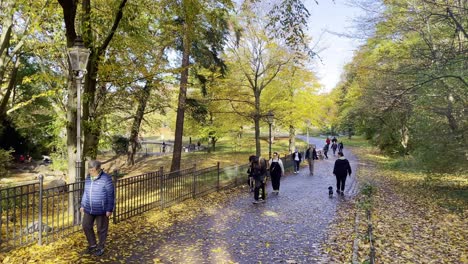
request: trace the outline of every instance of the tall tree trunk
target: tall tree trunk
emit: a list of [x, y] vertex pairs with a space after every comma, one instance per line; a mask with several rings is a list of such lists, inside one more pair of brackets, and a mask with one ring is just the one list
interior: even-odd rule
[[149, 99], [152, 85], [150, 81], [147, 81], [142, 91], [142, 93], [139, 97], [137, 110], [132, 126], [129, 142], [129, 148], [127, 158], [127, 165], [134, 165], [135, 161], [135, 155], [138, 145], [138, 137], [140, 128], [144, 115], [147, 103]]
[[6, 117], [7, 113], [8, 103], [10, 99], [12, 91], [13, 91], [16, 83], [17, 75], [20, 63], [20, 61], [18, 57], [17, 60], [14, 65], [12, 71], [11, 69], [11, 74], [9, 78], [9, 82], [5, 93], [0, 103], [0, 124], [2, 124]]
[[[82, 159], [83, 161], [96, 159], [100, 134], [101, 132], [101, 116], [97, 110], [99, 106], [96, 99], [98, 67], [99, 63], [99, 55], [96, 55], [94, 50], [92, 49], [89, 59], [88, 70], [83, 89], [83, 103], [82, 124], [82, 128], [84, 137], [83, 142], [83, 152]], [[83, 180], [85, 176], [83, 169], [80, 178]]]
[[261, 91], [255, 84], [253, 91], [254, 91], [255, 103], [254, 123], [255, 129], [255, 136], [256, 156], [259, 157], [261, 156], [260, 132], [260, 122], [261, 116], [260, 101]]
[[188, 81], [189, 70], [190, 60], [189, 62], [190, 54], [190, 49], [191, 43], [189, 35], [187, 23], [186, 25], [185, 21], [183, 26], [184, 30], [183, 43], [182, 68], [180, 86], [177, 112], [175, 134], [173, 154], [171, 167], [171, 171], [175, 171], [180, 170], [182, 149], [182, 140], [184, 124], [184, 120], [186, 103], [186, 96]]
[[289, 134], [289, 151], [290, 153], [295, 150], [295, 130], [294, 126], [290, 125]]
[[260, 118], [259, 114], [256, 114], [254, 118], [255, 133], [255, 137], [256, 155], [258, 157], [260, 157], [261, 153], [260, 136], [260, 127], [259, 129], [260, 123], [259, 125]]
[[[128, 0], [121, 0], [113, 22], [112, 27], [103, 41], [101, 45], [96, 44], [92, 35], [91, 6], [91, 0], [83, 0], [82, 2], [83, 15], [81, 25], [83, 29], [83, 39], [86, 45], [90, 48], [91, 52], [87, 68], [87, 73], [84, 86], [83, 117], [83, 130], [84, 134], [83, 151], [83, 156], [87, 159], [96, 159], [99, 140], [101, 133], [102, 111], [98, 111], [105, 99], [107, 92], [105, 87], [97, 92], [97, 82], [99, 66], [101, 61], [123, 17], [123, 10]], [[84, 178], [83, 172], [80, 178]]]
[[76, 159], [77, 135], [77, 129], [76, 125], [77, 121], [77, 89], [76, 82], [72, 82], [73, 78], [71, 72], [70, 74], [68, 85], [67, 110], [67, 124], [66, 128], [67, 134], [67, 143], [68, 165], [68, 183], [73, 183], [79, 180], [79, 176], [76, 173], [75, 163]]

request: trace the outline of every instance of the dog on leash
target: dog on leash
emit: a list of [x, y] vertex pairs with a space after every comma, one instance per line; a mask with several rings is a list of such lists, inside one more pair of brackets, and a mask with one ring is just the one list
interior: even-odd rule
[[333, 188], [334, 187], [330, 186], [329, 185], [328, 190], [329, 197], [332, 197], [333, 195]]

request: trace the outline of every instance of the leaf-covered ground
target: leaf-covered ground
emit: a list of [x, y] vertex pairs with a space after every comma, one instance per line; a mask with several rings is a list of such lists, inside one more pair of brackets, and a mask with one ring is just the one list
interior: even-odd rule
[[[375, 249], [375, 263], [468, 263], [468, 221], [466, 216], [468, 184], [467, 175], [431, 175], [437, 179], [428, 180], [428, 174], [400, 170], [384, 166], [387, 158], [376, 153], [371, 152], [367, 149], [355, 149], [361, 164], [359, 171], [359, 175], [361, 186], [367, 185], [372, 186], [373, 193], [368, 200], [364, 195], [360, 195], [354, 203], [341, 204], [337, 218], [329, 230], [329, 238], [324, 248], [331, 258], [332, 263], [352, 262], [353, 241], [359, 239], [355, 260], [359, 263], [365, 263], [369, 261], [370, 249], [366, 208], [371, 208], [371, 223], [373, 228], [372, 237]], [[357, 218], [358, 226], [354, 225]]]

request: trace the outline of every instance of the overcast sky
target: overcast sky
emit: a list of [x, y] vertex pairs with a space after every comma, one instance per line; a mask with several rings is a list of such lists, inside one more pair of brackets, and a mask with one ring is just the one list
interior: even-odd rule
[[327, 92], [334, 88], [339, 81], [344, 65], [348, 62], [350, 62], [353, 55], [353, 51], [356, 50], [359, 43], [355, 40], [350, 39], [325, 32], [328, 31], [343, 33], [350, 33], [353, 31], [352, 26], [352, 19], [357, 17], [360, 13], [360, 10], [350, 7], [347, 0], [320, 0], [318, 5], [312, 0], [306, 0], [306, 6], [311, 14], [309, 25], [309, 33], [312, 37], [314, 41], [312, 45], [316, 44], [315, 41], [319, 41], [319, 49], [325, 49], [318, 53], [323, 62], [317, 61], [313, 67], [317, 73], [321, 83]]

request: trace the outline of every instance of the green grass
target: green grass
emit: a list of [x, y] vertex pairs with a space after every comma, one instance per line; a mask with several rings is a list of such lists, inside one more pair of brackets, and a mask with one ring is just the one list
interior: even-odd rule
[[338, 138], [338, 142], [342, 141], [344, 145], [345, 149], [347, 146], [356, 147], [363, 147], [367, 148], [371, 147], [371, 146], [368, 140], [361, 136], [354, 136], [350, 139], [347, 138], [349, 137], [344, 137]]

